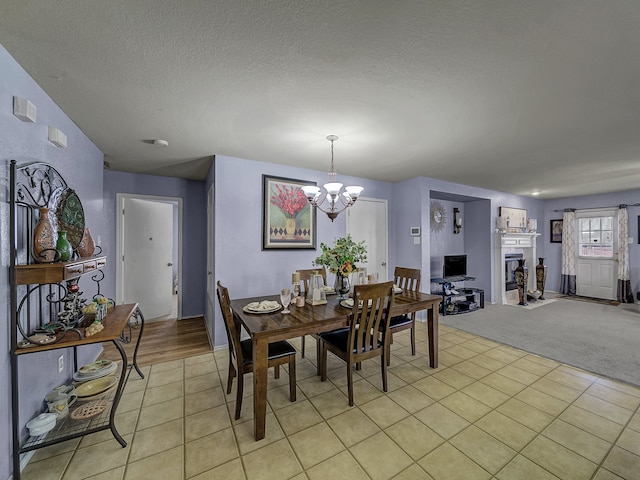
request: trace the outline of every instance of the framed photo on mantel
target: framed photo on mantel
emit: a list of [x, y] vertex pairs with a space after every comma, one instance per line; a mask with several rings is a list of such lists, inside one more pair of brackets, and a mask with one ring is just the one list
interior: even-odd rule
[[506, 218], [507, 232], [514, 233], [518, 233], [526, 231], [527, 225], [527, 210], [523, 209], [507, 207], [500, 207], [499, 215], [504, 218]]

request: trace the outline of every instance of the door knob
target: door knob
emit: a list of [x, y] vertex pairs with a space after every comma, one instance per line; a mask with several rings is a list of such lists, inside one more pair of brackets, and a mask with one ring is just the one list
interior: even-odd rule
[[382, 262], [381, 265], [382, 266], [386, 266], [387, 265], [386, 262]]
[[168, 264], [167, 262], [167, 266], [173, 266], [173, 263], [169, 262]]

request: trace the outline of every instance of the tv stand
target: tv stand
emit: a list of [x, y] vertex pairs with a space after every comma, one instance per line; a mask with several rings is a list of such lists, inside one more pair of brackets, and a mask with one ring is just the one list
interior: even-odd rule
[[433, 293], [443, 296], [440, 306], [442, 316], [468, 313], [476, 310], [479, 308], [484, 308], [484, 290], [476, 288], [455, 288], [453, 282], [470, 281], [475, 280], [475, 277], [463, 276], [456, 276], [454, 277], [446, 277], [431, 279], [432, 283], [437, 283], [441, 285], [441, 291]]

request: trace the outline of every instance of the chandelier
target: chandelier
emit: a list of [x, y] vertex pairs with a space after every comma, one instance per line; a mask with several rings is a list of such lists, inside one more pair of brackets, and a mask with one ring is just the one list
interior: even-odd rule
[[304, 186], [302, 189], [308, 200], [311, 205], [316, 207], [327, 215], [333, 221], [344, 210], [348, 207], [354, 204], [364, 188], [359, 186], [349, 186], [345, 187], [345, 191], [341, 192], [343, 184], [335, 181], [337, 175], [334, 168], [334, 143], [339, 137], [335, 135], [328, 135], [327, 138], [331, 143], [331, 167], [329, 173], [329, 182], [323, 185], [325, 190], [324, 194], [318, 186]]

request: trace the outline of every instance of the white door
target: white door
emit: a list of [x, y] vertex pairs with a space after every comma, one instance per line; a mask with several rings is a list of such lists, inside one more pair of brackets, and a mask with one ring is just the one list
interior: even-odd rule
[[173, 227], [173, 204], [123, 197], [122, 273], [122, 303], [138, 303], [146, 319], [151, 319], [168, 315], [172, 312], [173, 291], [172, 287]]
[[577, 289], [577, 295], [606, 299], [616, 299], [617, 286], [617, 210], [593, 210], [582, 212], [576, 212], [576, 226], [578, 261], [576, 277]]
[[387, 281], [389, 275], [387, 263], [388, 253], [388, 233], [387, 200], [360, 198], [355, 204], [347, 209], [347, 218], [346, 225], [347, 231], [356, 242], [364, 240], [367, 248], [367, 261], [363, 266], [367, 268], [367, 274], [378, 273], [379, 281]]
[[207, 297], [206, 316], [211, 346], [215, 345], [215, 341], [214, 337], [215, 333], [214, 316], [215, 289], [214, 280], [214, 217], [214, 185], [212, 184], [208, 192], [207, 209]]

